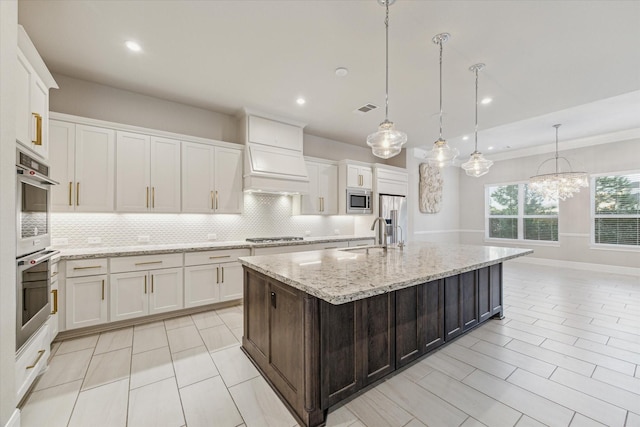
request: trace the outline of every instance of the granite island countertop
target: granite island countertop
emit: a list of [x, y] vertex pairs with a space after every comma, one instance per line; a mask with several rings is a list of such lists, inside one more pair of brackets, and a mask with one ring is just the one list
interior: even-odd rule
[[179, 252], [194, 252], [212, 250], [246, 249], [267, 247], [307, 245], [311, 244], [322, 243], [352, 241], [374, 239], [374, 236], [360, 236], [339, 235], [335, 236], [306, 237], [302, 240], [294, 241], [286, 241], [259, 243], [248, 242], [243, 240], [239, 241], [225, 241], [171, 244], [147, 244], [143, 245], [108, 247], [102, 246], [96, 247], [74, 248], [67, 249], [53, 247], [60, 252], [60, 259], [65, 260], [89, 259], [94, 258], [124, 256], [131, 256], [172, 253]]
[[377, 295], [474, 270], [533, 253], [533, 250], [517, 248], [430, 243], [426, 242], [410, 242], [403, 249], [391, 248], [385, 253], [380, 250], [374, 250], [367, 254], [364, 249], [350, 250], [340, 249], [245, 257], [238, 258], [241, 264], [307, 293], [333, 304], [341, 304]]

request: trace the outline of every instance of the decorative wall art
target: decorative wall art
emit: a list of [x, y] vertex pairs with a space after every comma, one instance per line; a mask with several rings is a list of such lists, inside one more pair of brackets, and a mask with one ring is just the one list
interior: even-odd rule
[[440, 169], [438, 166], [434, 166], [427, 163], [421, 163], [419, 166], [419, 208], [421, 213], [438, 213], [441, 208], [443, 182]]

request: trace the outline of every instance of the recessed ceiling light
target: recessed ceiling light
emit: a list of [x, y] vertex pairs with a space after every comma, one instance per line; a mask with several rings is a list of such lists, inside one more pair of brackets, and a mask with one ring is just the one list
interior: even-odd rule
[[299, 105], [303, 105], [307, 102], [306, 101], [304, 98], [300, 97], [296, 99], [296, 103]]
[[488, 104], [492, 102], [492, 98], [488, 97], [481, 99], [481, 103], [484, 105]]
[[336, 76], [343, 77], [347, 75], [348, 73], [348, 69], [344, 67], [339, 67], [335, 69], [335, 72]]
[[139, 52], [143, 49], [141, 47], [137, 42], [133, 41], [126, 41], [125, 44], [128, 49], [134, 52]]
[[469, 136], [466, 135], [462, 137], [462, 140], [466, 140], [465, 141], [469, 139]]

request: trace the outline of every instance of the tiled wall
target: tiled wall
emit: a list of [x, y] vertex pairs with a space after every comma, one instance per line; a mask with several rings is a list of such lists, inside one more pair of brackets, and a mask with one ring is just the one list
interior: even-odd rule
[[[291, 196], [280, 196], [245, 194], [244, 199], [244, 213], [239, 215], [177, 214], [56, 213], [52, 213], [52, 237], [56, 246], [55, 239], [64, 238], [68, 239], [68, 245], [60, 247], [73, 248], [92, 246], [123, 246], [138, 245], [138, 236], [149, 236], [151, 244], [195, 243], [207, 241], [208, 234], [215, 233], [218, 241], [243, 240], [248, 237], [289, 236], [305, 236], [307, 230], [311, 236], [321, 236], [334, 235], [336, 230], [342, 235], [354, 235], [354, 220], [352, 216], [292, 216]], [[100, 244], [88, 244], [88, 238], [100, 238]]]

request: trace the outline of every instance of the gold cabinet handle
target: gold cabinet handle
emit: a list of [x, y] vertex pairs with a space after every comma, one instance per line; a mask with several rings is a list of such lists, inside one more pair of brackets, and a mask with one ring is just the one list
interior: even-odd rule
[[101, 299], [104, 300], [105, 298], [105, 280], [102, 280], [102, 294]]
[[32, 112], [33, 117], [35, 117], [36, 121], [36, 139], [31, 141], [35, 145], [41, 146], [42, 144], [42, 117], [39, 113]]
[[155, 187], [152, 187], [152, 208], [155, 208]]
[[76, 270], [82, 270], [89, 269], [100, 268], [103, 266], [99, 265], [93, 265], [95, 266], [91, 266], [75, 267], [72, 269]]
[[149, 188], [147, 185], [146, 190], [146, 208], [149, 208]]
[[232, 257], [229, 255], [225, 255], [223, 256], [210, 256], [209, 259], [215, 259], [228, 258]]
[[147, 294], [147, 277], [145, 274], [144, 279], [144, 293]]
[[215, 194], [215, 210], [218, 210], [219, 206], [218, 201], [218, 192], [216, 189]]
[[79, 192], [80, 186], [80, 182], [77, 182], [76, 185], [76, 206], [79, 206], [79, 196], [80, 190]]
[[55, 272], [51, 274], [51, 278], [52, 278], [58, 275], [58, 271]]
[[152, 273], [151, 278], [151, 293], [155, 292], [154, 291], [154, 276]]
[[214, 192], [212, 191], [210, 191], [211, 207], [212, 210], [215, 209], [214, 206]]
[[220, 282], [219, 278], [220, 280], [219, 273], [219, 267], [216, 267], [216, 283], [219, 283]]
[[224, 283], [224, 267], [221, 267], [221, 273], [222, 271], [221, 278], [221, 283]]
[[323, 249], [327, 250], [332, 249], [336, 249], [339, 247], [335, 246], [331, 246], [333, 247], [326, 247]]
[[46, 350], [39, 350], [38, 353], [38, 355], [35, 361], [30, 365], [26, 367], [27, 370], [30, 369], [34, 368], [38, 363], [44, 354], [45, 354]]
[[162, 261], [148, 261], [150, 262], [145, 262], [135, 263], [135, 266], [149, 265], [152, 264], [160, 264], [164, 262]]
[[58, 311], [58, 290], [56, 289], [54, 289], [50, 291], [53, 295], [53, 309], [51, 313], [52, 315], [57, 313]]
[[69, 194], [68, 200], [69, 206], [72, 206], [72, 191], [73, 183], [71, 182], [69, 182], [69, 187], [68, 196]]

